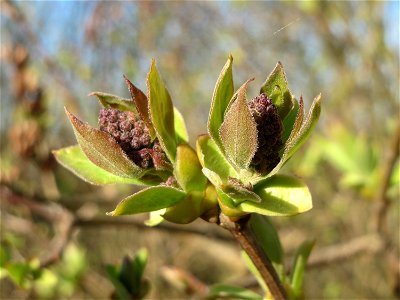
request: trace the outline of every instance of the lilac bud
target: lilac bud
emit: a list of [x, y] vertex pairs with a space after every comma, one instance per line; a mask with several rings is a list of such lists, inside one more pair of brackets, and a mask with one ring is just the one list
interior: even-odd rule
[[152, 143], [149, 131], [142, 119], [137, 115], [132, 112], [127, 112], [109, 108], [104, 108], [100, 110], [99, 117], [99, 129], [110, 134], [117, 142], [132, 161], [139, 166], [145, 169], [150, 168], [162, 169], [170, 164], [166, 155], [162, 149], [157, 139]]
[[279, 152], [283, 145], [281, 139], [283, 131], [283, 125], [276, 108], [269, 97], [264, 94], [261, 94], [249, 101], [248, 106], [257, 125], [258, 138], [258, 148], [252, 160], [251, 165], [254, 168], [261, 174], [267, 174], [280, 162]]

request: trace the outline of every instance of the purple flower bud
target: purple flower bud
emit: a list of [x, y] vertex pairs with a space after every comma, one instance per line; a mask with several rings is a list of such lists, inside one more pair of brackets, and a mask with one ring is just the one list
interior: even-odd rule
[[104, 108], [100, 110], [99, 117], [99, 129], [110, 134], [117, 142], [132, 161], [139, 166], [145, 169], [149, 168], [164, 169], [170, 164], [166, 155], [162, 149], [157, 139], [152, 143], [149, 131], [144, 122], [140, 117], [132, 112], [127, 112], [109, 108]]
[[267, 174], [280, 162], [279, 152], [283, 145], [281, 139], [283, 131], [283, 127], [282, 122], [278, 114], [275, 106], [269, 97], [264, 94], [261, 94], [249, 101], [248, 106], [257, 125], [258, 139], [258, 148], [252, 160], [251, 165], [254, 168], [261, 174]]

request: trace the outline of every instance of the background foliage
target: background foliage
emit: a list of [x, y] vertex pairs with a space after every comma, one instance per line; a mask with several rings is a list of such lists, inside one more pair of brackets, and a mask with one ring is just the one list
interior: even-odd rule
[[8, 272], [13, 276], [1, 280], [1, 298], [19, 298], [27, 295], [51, 298], [55, 296], [101, 298], [112, 293], [114, 287], [107, 279], [106, 265], [119, 263], [124, 255], [133, 253], [144, 246], [149, 250], [149, 264], [145, 274], [153, 282], [149, 298], [174, 298], [201, 292], [204, 285], [219, 282], [258, 287], [247, 271], [234, 243], [217, 229], [199, 221], [179, 228], [169, 225], [151, 229], [141, 226], [144, 216], [112, 219], [103, 215], [114, 207], [122, 195], [135, 189], [130, 186], [95, 187], [82, 182], [56, 164], [49, 151], [75, 143], [73, 133], [65, 116], [63, 106], [95, 126], [99, 107], [94, 97], [85, 97], [90, 91], [102, 91], [128, 97], [122, 73], [144, 91], [146, 74], [152, 58], [157, 58], [157, 64], [174, 102], [186, 118], [191, 141], [206, 130], [206, 121], [215, 80], [229, 53], [233, 54], [235, 83], [253, 76], [257, 79], [247, 92], [250, 99], [279, 59], [283, 62], [293, 94], [304, 96], [306, 108], [320, 91], [323, 95], [323, 113], [313, 138], [283, 170], [301, 176], [310, 185], [314, 198], [314, 210], [297, 217], [272, 219], [279, 230], [288, 266], [297, 246], [306, 239], [316, 239], [306, 278], [306, 296], [310, 298], [385, 298], [399, 296], [399, 165], [398, 161], [399, 105], [399, 3], [378, 1], [350, 2], [251, 2], [20, 2], [2, 1], [1, 6], [1, 199], [1, 278]]

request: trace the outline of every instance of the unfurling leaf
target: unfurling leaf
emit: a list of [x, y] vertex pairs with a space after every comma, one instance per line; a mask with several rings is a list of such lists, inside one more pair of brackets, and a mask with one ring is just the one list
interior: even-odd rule
[[252, 230], [256, 238], [260, 245], [271, 261], [277, 264], [283, 264], [283, 251], [277, 230], [268, 218], [268, 217], [257, 214], [252, 214], [249, 223]]
[[225, 115], [225, 117], [220, 129], [220, 135], [224, 151], [229, 160], [239, 169], [246, 169], [249, 165], [257, 149], [257, 126], [255, 121], [251, 114], [246, 101], [246, 94], [247, 85], [254, 79], [250, 79], [237, 91], [237, 98], [230, 106]]
[[174, 223], [181, 224], [187, 224], [192, 222], [198, 218], [202, 214], [201, 207], [203, 193], [191, 193], [186, 195], [185, 199], [173, 206], [166, 209], [166, 212], [161, 216], [166, 220]]
[[154, 140], [156, 136], [156, 134], [152, 123], [150, 118], [148, 100], [145, 94], [138, 88], [124, 75], [124, 78], [130, 92], [131, 96], [132, 99], [141, 118], [145, 123], [149, 131], [152, 140]]
[[225, 111], [233, 95], [234, 89], [233, 81], [232, 76], [232, 65], [233, 59], [231, 55], [230, 55], [219, 76], [213, 93], [211, 107], [208, 119], [208, 132], [211, 137], [220, 149], [222, 145], [219, 134], [219, 130], [224, 119]]
[[216, 173], [225, 181], [227, 181], [228, 177], [235, 177], [238, 175], [234, 169], [229, 163], [219, 149], [215, 142], [207, 135], [200, 135], [196, 142], [196, 148], [198, 157], [201, 164], [204, 168], [211, 170]]
[[103, 169], [117, 176], [131, 178], [139, 178], [144, 174], [144, 170], [133, 163], [114, 139], [107, 133], [94, 128], [87, 124], [82, 122], [76, 117], [65, 109], [72, 125], [78, 142], [82, 150], [91, 162]]
[[160, 180], [155, 179], [151, 181], [146, 181], [142, 178], [140, 179], [121, 177], [108, 172], [94, 164], [87, 158], [78, 145], [68, 147], [57, 150], [52, 152], [58, 162], [66, 168], [82, 179], [92, 184], [99, 185], [114, 184], [118, 183], [125, 184], [134, 184], [139, 185], [156, 184], [160, 182]]
[[189, 142], [189, 138], [184, 119], [182, 115], [177, 108], [174, 107], [174, 125], [176, 136], [176, 143], [178, 144], [187, 143]]
[[276, 175], [264, 181], [254, 187], [254, 192], [258, 194], [262, 200], [261, 204], [247, 201], [240, 204], [239, 207], [242, 211], [250, 213], [257, 213], [268, 216], [286, 216], [298, 214], [306, 211], [312, 209], [312, 200], [310, 192], [307, 186], [303, 182], [296, 178], [283, 175]]
[[164, 84], [156, 68], [154, 59], [153, 59], [147, 78], [147, 82], [149, 106], [151, 120], [161, 145], [166, 153], [171, 162], [175, 162], [176, 150], [176, 139], [174, 125], [174, 108], [169, 93]]
[[207, 299], [240, 299], [257, 300], [261, 300], [264, 298], [259, 295], [251, 290], [240, 287], [233, 286], [222, 284], [216, 284], [210, 288], [210, 290], [207, 296]]
[[88, 95], [91, 96], [96, 96], [99, 100], [102, 105], [106, 108], [110, 108], [117, 109], [121, 111], [128, 111], [137, 112], [134, 102], [129, 99], [125, 99], [115, 95], [99, 92], [93, 92]]
[[285, 73], [281, 62], [278, 62], [276, 66], [267, 79], [261, 88], [260, 93], [265, 93], [272, 101], [276, 107], [278, 111], [279, 115], [282, 120], [284, 119], [291, 109], [293, 104], [292, 101], [292, 95], [289, 89]]
[[320, 115], [321, 109], [321, 95], [318, 95], [314, 100], [312, 104], [309, 112], [304, 122], [298, 131], [293, 137], [289, 137], [289, 139], [284, 152], [282, 159], [286, 161], [296, 152], [307, 139], [317, 123]]
[[175, 205], [184, 199], [186, 195], [184, 192], [175, 188], [164, 186], [156, 186], [144, 189], [122, 200], [117, 206], [109, 215], [115, 216], [122, 215], [127, 215], [139, 213], [155, 211]]
[[302, 288], [303, 280], [308, 258], [316, 241], [314, 240], [310, 241], [306, 241], [301, 244], [296, 253], [292, 270], [291, 281], [291, 286], [294, 299], [302, 299]]
[[186, 192], [199, 191], [204, 191], [206, 187], [207, 182], [207, 178], [203, 175], [202, 171], [202, 167], [195, 152], [188, 144], [182, 144], [177, 147], [176, 161], [174, 170], [175, 172], [175, 176], [179, 184]]

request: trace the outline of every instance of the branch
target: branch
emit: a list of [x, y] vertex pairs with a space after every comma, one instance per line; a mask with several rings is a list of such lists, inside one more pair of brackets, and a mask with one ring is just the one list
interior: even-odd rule
[[379, 201], [379, 205], [377, 214], [376, 227], [377, 232], [382, 234], [387, 232], [385, 221], [391, 202], [387, 195], [387, 190], [389, 189], [391, 176], [399, 154], [400, 136], [400, 123], [396, 130], [396, 132], [389, 146], [390, 148], [390, 152], [385, 165], [384, 164], [382, 180], [377, 195], [377, 200]]
[[219, 222], [220, 226], [230, 231], [231, 233], [243, 249], [251, 259], [267, 286], [272, 296], [275, 300], [288, 299], [286, 292], [271, 262], [264, 252], [257, 243], [248, 224], [248, 218], [244, 218], [234, 222], [222, 213], [221, 212]]
[[377, 253], [384, 249], [384, 242], [377, 234], [373, 234], [358, 237], [346, 242], [337, 244], [330, 246], [325, 247], [314, 251], [311, 255], [308, 262], [307, 267], [312, 268], [316, 268], [325, 266], [334, 263], [345, 260], [350, 259], [355, 256], [366, 252], [373, 253]]
[[43, 204], [16, 193], [7, 187], [1, 186], [0, 192], [1, 198], [6, 200], [13, 204], [22, 205], [28, 208], [33, 213], [42, 217], [52, 223], [54, 226], [56, 233], [47, 252], [40, 261], [41, 263], [41, 267], [46, 267], [58, 261], [65, 246], [68, 243], [72, 230], [74, 218], [70, 212], [58, 205], [54, 203]]

